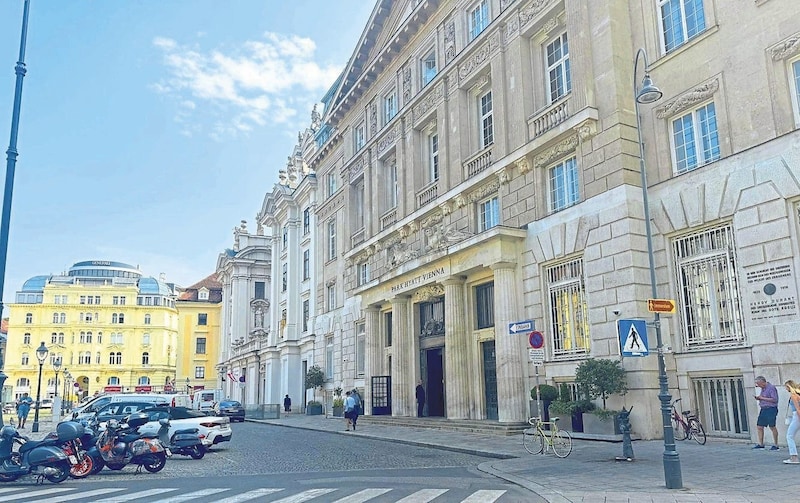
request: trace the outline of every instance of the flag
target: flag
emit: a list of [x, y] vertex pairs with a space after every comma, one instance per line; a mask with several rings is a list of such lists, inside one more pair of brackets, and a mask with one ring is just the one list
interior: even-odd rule
[[227, 374], [228, 379], [233, 380], [231, 381], [236, 381], [236, 379], [232, 368], [228, 370], [226, 376]]

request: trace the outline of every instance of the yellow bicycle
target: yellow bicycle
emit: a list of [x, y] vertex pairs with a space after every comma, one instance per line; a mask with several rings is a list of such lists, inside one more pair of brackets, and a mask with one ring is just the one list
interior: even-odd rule
[[[572, 452], [572, 439], [568, 431], [558, 429], [557, 423], [560, 418], [552, 416], [551, 421], [544, 422], [538, 417], [531, 417], [528, 421], [532, 427], [523, 430], [523, 446], [529, 453], [534, 454], [546, 453], [545, 449], [546, 445], [548, 451], [551, 447], [554, 454], [560, 458], [565, 458]], [[549, 425], [549, 429], [544, 428]]]

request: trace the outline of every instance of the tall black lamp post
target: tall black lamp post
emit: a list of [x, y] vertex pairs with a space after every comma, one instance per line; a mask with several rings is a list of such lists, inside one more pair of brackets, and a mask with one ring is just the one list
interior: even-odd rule
[[[652, 298], [658, 298], [648, 197], [648, 189], [639, 108], [639, 104], [651, 104], [662, 98], [663, 94], [653, 83], [649, 75], [647, 57], [644, 48], [639, 48], [636, 54], [634, 63], [633, 84], [639, 146], [640, 169], [646, 237], [648, 250], [649, 268]], [[657, 338], [659, 395], [662, 417], [664, 444], [663, 462], [666, 488], [671, 489], [682, 489], [682, 476], [679, 455], [676, 449], [674, 431], [672, 427], [670, 406], [671, 396], [669, 392], [660, 322], [660, 314], [656, 311], [652, 324]], [[640, 56], [644, 63], [644, 75], [640, 87], [637, 83], [637, 73]]]
[[48, 355], [48, 350], [43, 341], [42, 341], [39, 347], [36, 351], [36, 356], [39, 362], [39, 369], [37, 391], [34, 421], [32, 427], [32, 432], [39, 432], [39, 422], [40, 396], [41, 390], [42, 368], [45, 361]]
[[53, 406], [52, 413], [54, 422], [60, 421], [62, 413], [62, 409], [61, 404], [64, 397], [60, 400], [58, 399], [59, 373], [61, 369], [62, 363], [62, 358], [58, 356], [52, 360], [52, 363], [55, 375]]
[[4, 386], [5, 380], [6, 382], [7, 376], [3, 371], [4, 361], [4, 355], [0, 352], [0, 427], [5, 426], [3, 415], [3, 407], [4, 403], [2, 401]]
[[68, 410], [68, 399], [71, 395], [71, 392], [68, 396], [68, 385], [71, 378], [71, 375], [66, 367], [63, 370], [63, 385], [62, 400], [62, 404], [61, 408], [62, 416], [65, 411]]

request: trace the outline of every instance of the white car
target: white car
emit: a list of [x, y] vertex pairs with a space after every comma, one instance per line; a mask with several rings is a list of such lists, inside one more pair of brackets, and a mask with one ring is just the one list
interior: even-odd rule
[[222, 442], [231, 441], [232, 431], [229, 418], [209, 415], [184, 407], [156, 406], [140, 411], [150, 415], [150, 421], [139, 428], [140, 432], [157, 433], [160, 427], [159, 420], [163, 418], [168, 418], [170, 422], [169, 433], [170, 437], [177, 430], [192, 428], [198, 428], [203, 445], [207, 448]]

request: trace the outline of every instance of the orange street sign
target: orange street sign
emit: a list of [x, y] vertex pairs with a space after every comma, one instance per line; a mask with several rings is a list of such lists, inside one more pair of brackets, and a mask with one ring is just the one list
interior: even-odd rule
[[649, 312], [660, 313], [675, 313], [676, 309], [675, 301], [670, 299], [647, 299], [648, 308]]

